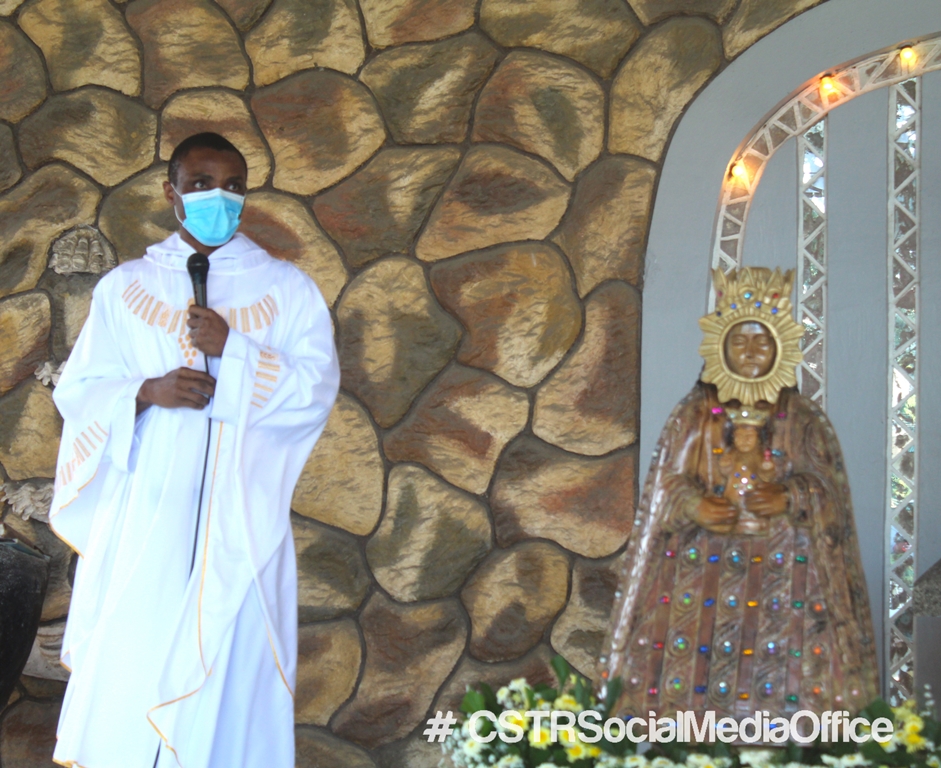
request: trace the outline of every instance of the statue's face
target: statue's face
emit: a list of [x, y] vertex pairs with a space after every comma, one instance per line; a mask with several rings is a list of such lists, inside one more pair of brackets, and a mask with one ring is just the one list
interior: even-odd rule
[[758, 446], [759, 440], [759, 431], [757, 427], [749, 425], [740, 425], [735, 428], [733, 434], [733, 442], [736, 449], [741, 452], [746, 453], [750, 452]]
[[736, 324], [726, 336], [724, 352], [726, 362], [730, 370], [737, 375], [750, 379], [760, 378], [770, 371], [775, 360], [776, 348], [774, 338], [763, 324], [749, 321]]

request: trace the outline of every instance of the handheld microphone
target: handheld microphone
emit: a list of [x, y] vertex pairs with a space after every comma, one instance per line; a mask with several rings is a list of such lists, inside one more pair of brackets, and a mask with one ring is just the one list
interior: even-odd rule
[[205, 308], [207, 307], [207, 281], [210, 264], [208, 257], [200, 253], [194, 253], [187, 259], [187, 269], [193, 285], [194, 295], [196, 305]]

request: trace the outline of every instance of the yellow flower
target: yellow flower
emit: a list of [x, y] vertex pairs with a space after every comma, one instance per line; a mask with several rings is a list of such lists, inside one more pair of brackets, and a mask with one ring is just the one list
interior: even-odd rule
[[507, 723], [515, 725], [525, 729], [527, 725], [527, 720], [525, 716], [518, 711], [514, 711], [513, 713], [508, 715], [504, 718]]
[[585, 745], [577, 741], [565, 749], [569, 762], [574, 762], [587, 756], [587, 750]]
[[931, 768], [941, 768], [941, 760], [937, 755], [933, 755], [928, 757], [926, 761], [927, 765]]
[[903, 721], [903, 731], [907, 734], [919, 734], [924, 726], [924, 721], [918, 714], [911, 714]]
[[539, 727], [541, 728], [531, 730], [529, 734], [529, 742], [532, 747], [539, 749], [545, 749], [549, 747], [551, 736], [549, 729], [545, 727]]
[[901, 736], [901, 743], [905, 746], [908, 753], [910, 754], [926, 748], [928, 742], [924, 737], [920, 736], [918, 732], [911, 732], [906, 729]]
[[581, 708], [575, 698], [569, 694], [564, 694], [556, 699], [554, 703], [554, 709], [559, 710], [564, 710], [572, 712], [580, 712]]

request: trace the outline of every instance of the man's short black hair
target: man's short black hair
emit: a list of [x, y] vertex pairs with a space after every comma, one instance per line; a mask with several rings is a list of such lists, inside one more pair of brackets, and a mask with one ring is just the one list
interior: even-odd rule
[[168, 174], [169, 181], [175, 186], [177, 182], [180, 163], [192, 149], [205, 148], [221, 151], [228, 151], [233, 152], [239, 157], [246, 169], [247, 176], [247, 163], [243, 155], [232, 143], [222, 136], [213, 132], [205, 132], [190, 136], [178, 144], [174, 150], [169, 161]]

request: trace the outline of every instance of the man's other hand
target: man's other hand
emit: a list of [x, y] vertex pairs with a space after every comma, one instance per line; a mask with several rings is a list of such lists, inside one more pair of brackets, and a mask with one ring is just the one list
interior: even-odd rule
[[185, 367], [181, 367], [159, 378], [147, 379], [140, 388], [137, 397], [137, 413], [140, 413], [152, 404], [166, 408], [175, 408], [186, 407], [200, 410], [205, 407], [214, 393], [215, 379], [206, 373]]
[[190, 329], [189, 333], [193, 344], [196, 348], [208, 356], [221, 357], [228, 336], [229, 328], [225, 320], [213, 310], [193, 305], [189, 309], [187, 324]]

